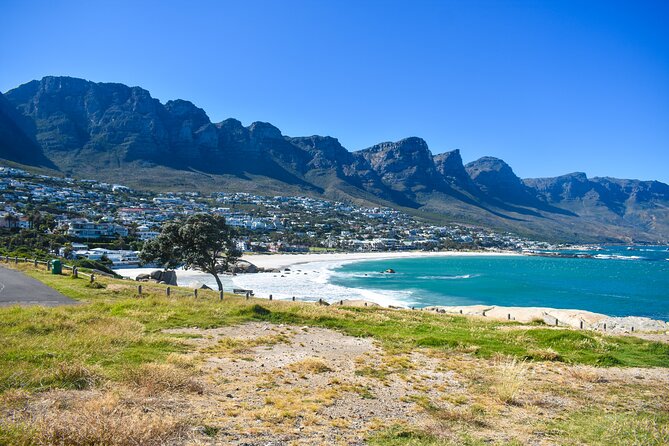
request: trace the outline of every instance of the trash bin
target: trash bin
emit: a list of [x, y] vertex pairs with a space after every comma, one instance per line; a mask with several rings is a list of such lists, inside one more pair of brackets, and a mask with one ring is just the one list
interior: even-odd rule
[[60, 260], [59, 259], [55, 259], [51, 261], [52, 268], [51, 269], [52, 274], [62, 274], [62, 265]]

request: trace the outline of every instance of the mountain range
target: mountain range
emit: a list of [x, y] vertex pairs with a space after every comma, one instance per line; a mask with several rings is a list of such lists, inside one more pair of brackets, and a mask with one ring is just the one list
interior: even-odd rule
[[395, 207], [432, 221], [453, 222], [486, 226], [536, 238], [576, 242], [667, 242], [669, 238], [669, 186], [661, 182], [605, 178], [589, 178], [583, 173], [572, 173], [555, 178], [520, 179], [503, 160], [487, 156], [464, 165], [459, 150], [433, 155], [425, 141], [413, 136], [394, 142], [384, 142], [362, 150], [350, 152], [335, 138], [327, 136], [289, 137], [269, 123], [255, 122], [248, 126], [233, 118], [213, 124], [204, 110], [185, 100], [172, 100], [162, 104], [145, 89], [115, 83], [97, 83], [77, 78], [48, 76], [0, 94], [0, 159], [6, 164], [64, 175], [90, 178], [154, 190], [241, 191], [264, 194], [305, 195]]

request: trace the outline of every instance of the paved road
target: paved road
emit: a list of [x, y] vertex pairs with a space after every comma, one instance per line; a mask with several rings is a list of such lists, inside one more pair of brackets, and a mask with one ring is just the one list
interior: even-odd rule
[[78, 303], [76, 301], [67, 297], [38, 281], [18, 271], [0, 267], [0, 306], [17, 305], [35, 305], [54, 306]]

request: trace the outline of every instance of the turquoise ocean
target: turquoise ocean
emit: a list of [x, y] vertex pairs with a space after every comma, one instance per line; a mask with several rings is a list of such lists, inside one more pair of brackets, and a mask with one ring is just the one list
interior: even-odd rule
[[[329, 280], [331, 284], [349, 288], [379, 290], [391, 296], [396, 293], [397, 299], [408, 305], [419, 307], [434, 305], [465, 305], [534, 306], [586, 310], [614, 316], [640, 316], [669, 321], [669, 252], [667, 247], [654, 246], [634, 247], [614, 246], [591, 251], [558, 251], [564, 254], [588, 254], [596, 258], [563, 258], [532, 256], [462, 256], [409, 258], [363, 261], [345, 264], [335, 270]], [[381, 273], [388, 268], [395, 269], [395, 274]]]

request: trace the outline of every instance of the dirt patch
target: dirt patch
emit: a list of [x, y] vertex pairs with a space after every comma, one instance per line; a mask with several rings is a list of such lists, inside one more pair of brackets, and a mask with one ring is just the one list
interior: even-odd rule
[[[407, 422], [417, 424], [422, 422], [421, 409], [412, 399], [416, 385], [401, 372], [418, 368], [425, 372], [418, 382], [435, 393], [445, 385], [457, 385], [451, 372], [437, 372], [438, 361], [419, 354], [410, 355], [402, 365], [386, 364], [388, 357], [371, 339], [352, 337], [327, 329], [253, 323], [240, 326], [207, 330], [193, 329], [172, 330], [168, 333], [197, 336], [188, 340], [201, 351], [201, 370], [214, 382], [215, 394], [197, 404], [202, 415], [207, 414], [207, 423], [216, 427], [218, 440], [228, 444], [263, 444], [281, 441], [277, 444], [356, 444], [363, 441], [368, 431], [378, 427], [379, 423]], [[368, 371], [384, 369], [383, 376]], [[215, 408], [210, 404], [216, 399]]]
[[551, 422], [590, 407], [602, 412], [667, 412], [669, 399], [657, 396], [669, 395], [669, 376], [665, 369], [607, 368], [568, 365], [558, 362], [528, 362], [502, 356], [478, 358], [475, 352], [430, 349], [411, 351], [382, 348], [369, 338], [356, 338], [328, 329], [259, 323], [211, 329], [188, 328], [164, 331], [180, 338], [188, 347], [187, 352], [170, 354], [165, 362], [147, 364], [126, 372], [121, 382], [105, 382], [92, 389], [32, 393], [19, 391], [6, 392], [0, 399], [1, 422], [15, 429], [25, 429], [27, 438], [48, 443], [125, 445], [132, 436], [148, 444], [303, 445], [326, 444], [363, 445], [368, 437], [395, 425], [457, 443], [466, 437], [492, 443], [518, 440], [521, 444], [548, 445], [561, 443], [560, 432], [551, 430]]

